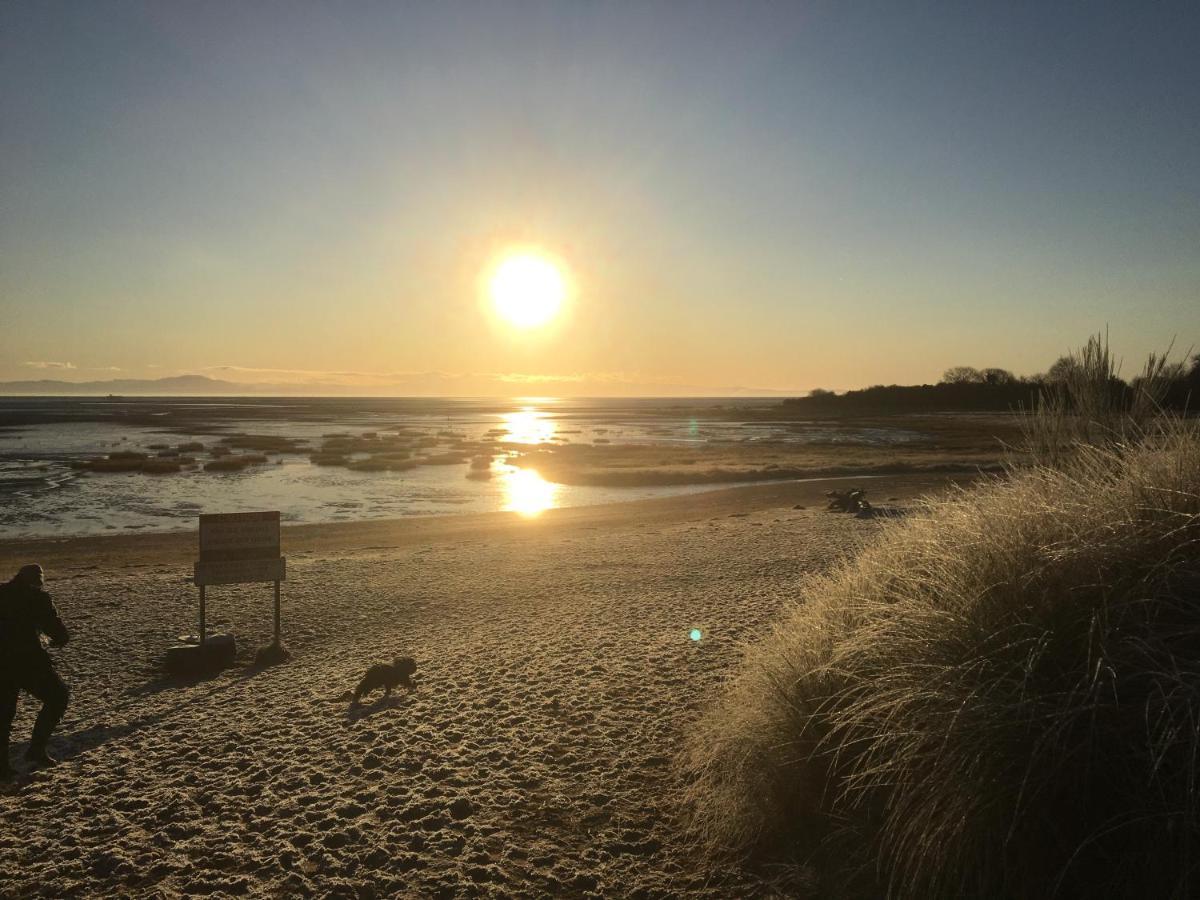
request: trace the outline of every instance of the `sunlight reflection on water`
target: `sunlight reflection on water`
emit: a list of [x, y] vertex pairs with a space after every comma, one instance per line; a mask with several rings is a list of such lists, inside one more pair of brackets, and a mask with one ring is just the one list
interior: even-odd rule
[[557, 430], [554, 420], [547, 417], [545, 413], [535, 407], [526, 406], [516, 411], [502, 415], [502, 419], [507, 432], [502, 439], [508, 443], [539, 444], [552, 440]]
[[505, 510], [516, 512], [522, 516], [533, 517], [555, 506], [559, 488], [557, 484], [545, 481], [537, 472], [531, 469], [516, 469], [507, 473], [504, 487], [506, 494]]

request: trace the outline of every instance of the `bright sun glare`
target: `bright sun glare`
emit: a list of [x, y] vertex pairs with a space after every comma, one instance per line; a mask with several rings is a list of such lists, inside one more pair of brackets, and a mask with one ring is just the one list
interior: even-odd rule
[[489, 293], [496, 312], [503, 319], [517, 328], [526, 329], [546, 324], [559, 312], [566, 295], [566, 282], [561, 268], [549, 258], [533, 252], [519, 252], [505, 256], [494, 269], [489, 282]]
[[506, 442], [525, 444], [539, 444], [548, 442], [555, 436], [556, 426], [554, 421], [535, 408], [526, 406], [517, 411], [503, 414], [501, 418], [507, 430], [503, 438]]
[[504, 508], [509, 511], [513, 511], [524, 517], [535, 517], [544, 511], [554, 507], [557, 493], [557, 485], [546, 481], [534, 470], [526, 469], [517, 469], [508, 476], [506, 485], [507, 495], [507, 502]]

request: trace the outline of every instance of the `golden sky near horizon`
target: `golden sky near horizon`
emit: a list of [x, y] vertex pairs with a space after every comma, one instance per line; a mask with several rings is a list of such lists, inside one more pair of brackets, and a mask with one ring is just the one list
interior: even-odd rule
[[[398, 394], [717, 394], [935, 381], [950, 365], [997, 366], [1031, 375], [1106, 326], [1129, 371], [1146, 352], [1200, 343], [1200, 75], [1186, 36], [1200, 37], [1199, 15], [1100, 8], [1085, 22], [1056, 10], [946, 10], [931, 3], [900, 12], [820, 5], [708, 7], [681, 21], [669, 5], [614, 7], [526, 4], [363, 8], [184, 5], [131, 2], [103, 12], [92, 5], [16, 4], [0, 8], [0, 359], [0, 381], [54, 378], [76, 381], [200, 374], [240, 383], [307, 385]], [[487, 285], [503, 258], [532, 250], [565, 279], [560, 311], [532, 328], [497, 315]]]

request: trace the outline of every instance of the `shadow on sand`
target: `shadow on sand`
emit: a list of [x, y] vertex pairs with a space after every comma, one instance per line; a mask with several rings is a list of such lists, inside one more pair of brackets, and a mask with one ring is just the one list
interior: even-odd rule
[[387, 697], [381, 697], [369, 705], [349, 706], [345, 714], [346, 722], [353, 723], [388, 709], [398, 708], [405, 705], [405, 695], [397, 693]]
[[[67, 734], [57, 735], [51, 738], [51, 750], [60, 763], [69, 761], [112, 740], [138, 733], [145, 728], [157, 725], [174, 713], [176, 709], [169, 709], [114, 725], [104, 723], [90, 726]], [[15, 787], [38, 773], [53, 771], [45, 768], [28, 768], [24, 771], [17, 770], [13, 781], [4, 787]], [[12, 742], [11, 755], [16, 760], [21, 761], [29, 745], [28, 741]]]
[[254, 677], [286, 660], [277, 660], [260, 654], [252, 661], [241, 666], [235, 665], [222, 668], [213, 668], [193, 674], [175, 674], [161, 670], [157, 676], [151, 680], [126, 691], [126, 696], [135, 697], [151, 695], [170, 690], [180, 690], [218, 681], [224, 676], [229, 675], [226, 687]]

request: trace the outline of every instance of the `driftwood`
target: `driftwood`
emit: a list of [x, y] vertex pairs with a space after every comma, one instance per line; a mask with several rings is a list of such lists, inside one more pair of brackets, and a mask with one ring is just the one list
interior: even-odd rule
[[867, 500], [863, 490], [856, 488], [842, 491], [836, 490], [827, 491], [828, 504], [827, 509], [832, 510], [857, 513], [870, 511], [872, 507]]

